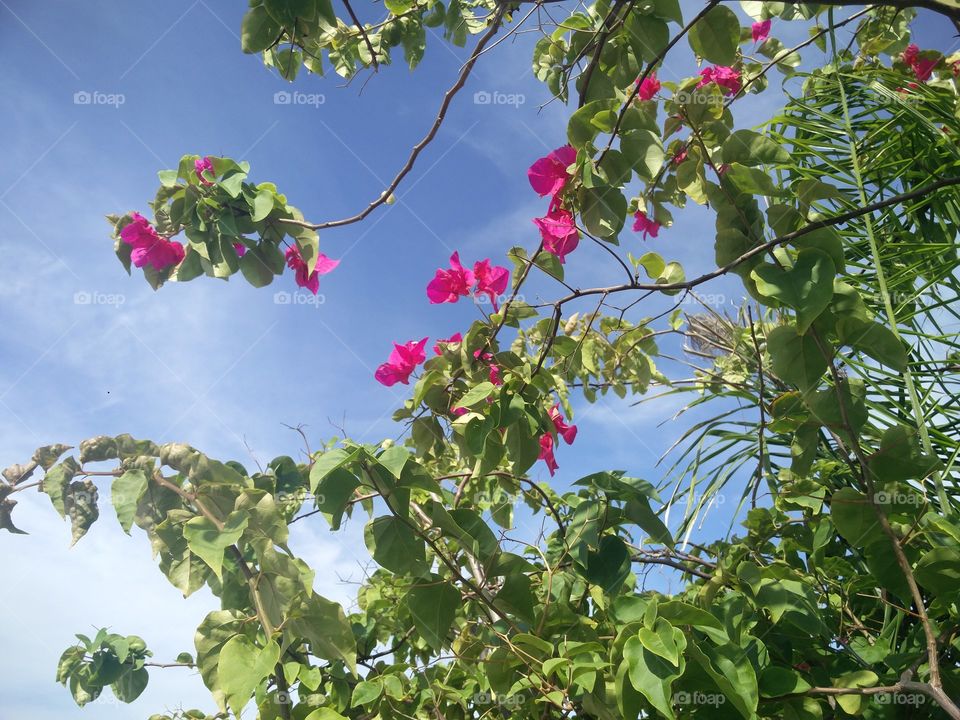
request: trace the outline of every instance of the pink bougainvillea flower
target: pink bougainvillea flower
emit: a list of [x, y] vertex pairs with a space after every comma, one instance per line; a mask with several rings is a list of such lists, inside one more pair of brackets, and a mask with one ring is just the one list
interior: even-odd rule
[[476, 283], [476, 295], [488, 295], [495, 311], [499, 310], [497, 298], [505, 292], [510, 276], [509, 270], [501, 266], [491, 266], [489, 258], [475, 263], [473, 273]]
[[285, 254], [287, 264], [289, 268], [295, 271], [295, 281], [297, 285], [306, 289], [316, 295], [319, 289], [319, 276], [327, 274], [337, 267], [340, 261], [331, 259], [322, 253], [319, 254], [313, 271], [308, 273], [307, 264], [301, 256], [298, 246], [294, 244], [289, 247]]
[[131, 214], [133, 220], [120, 231], [121, 239], [132, 248], [131, 253], [131, 261], [135, 267], [142, 268], [148, 265], [157, 271], [161, 271], [178, 264], [184, 259], [185, 252], [181, 243], [161, 237], [144, 216], [135, 212]]
[[643, 101], [648, 101], [652, 99], [661, 88], [661, 84], [656, 77], [656, 73], [652, 73], [641, 82], [639, 82], [639, 88], [636, 96]]
[[566, 145], [556, 149], [544, 157], [537, 160], [528, 170], [528, 178], [532, 187], [540, 196], [555, 195], [563, 188], [569, 178], [566, 168], [576, 160], [576, 151], [572, 146]]
[[424, 349], [428, 339], [426, 337], [418, 342], [410, 341], [403, 344], [394, 344], [394, 348], [386, 363], [381, 364], [374, 373], [377, 381], [388, 387], [397, 383], [408, 384], [410, 376], [419, 364], [423, 363], [426, 357]]
[[714, 66], [705, 68], [700, 71], [701, 80], [698, 83], [697, 87], [702, 87], [710, 83], [715, 83], [723, 89], [723, 94], [729, 96], [736, 95], [741, 89], [741, 74], [736, 70], [727, 66]]
[[541, 448], [537, 459], [544, 460], [546, 464], [551, 476], [553, 476], [558, 468], [554, 453], [554, 442], [552, 434], [546, 433], [540, 437], [539, 443]]
[[920, 51], [917, 45], [913, 44], [909, 44], [899, 58], [912, 69], [918, 81], [925, 82], [930, 79], [934, 68], [939, 63], [939, 58], [924, 58], [920, 57]]
[[674, 166], [678, 166], [686, 159], [688, 155], [686, 147], [681, 150], [673, 157], [672, 162]]
[[149, 246], [134, 247], [130, 257], [135, 266], [141, 268], [149, 264], [158, 272], [179, 264], [185, 258], [185, 251], [181, 243], [160, 238], [160, 241]]
[[238, 257], [243, 257], [247, 250], [246, 246], [242, 243], [238, 242], [231, 243]]
[[932, 74], [933, 70], [939, 62], [939, 58], [918, 58], [911, 66], [919, 82], [925, 82], [929, 80]]
[[212, 175], [214, 174], [214, 168], [212, 158], [208, 156], [209, 157], [199, 158], [194, 161], [196, 176], [202, 184], [208, 186], [214, 184], [203, 176], [206, 171]]
[[559, 408], [559, 404], [555, 404], [549, 411], [549, 415], [559, 436], [569, 445], [573, 443], [577, 435], [577, 425], [568, 425]]
[[450, 344], [460, 343], [462, 340], [462, 336], [459, 332], [446, 339], [439, 339], [433, 347], [433, 350], [436, 355], [442, 355], [445, 349], [443, 346]]
[[637, 211], [634, 216], [633, 230], [636, 232], [642, 232], [645, 240], [649, 236], [655, 238], [657, 237], [661, 225], [653, 219], [649, 218], [645, 212], [641, 211]]
[[579, 234], [572, 214], [568, 211], [561, 208], [551, 208], [547, 215], [533, 220], [540, 230], [543, 242], [544, 249], [552, 254], [556, 255], [561, 264], [565, 263], [565, 256], [577, 248], [579, 240]]
[[460, 296], [468, 296], [475, 281], [473, 272], [465, 268], [461, 265], [458, 252], [454, 252], [450, 258], [450, 269], [437, 269], [435, 276], [428, 285], [426, 291], [430, 302], [434, 304], [445, 303], [456, 303]]
[[464, 407], [451, 407], [451, 413], [455, 416], [461, 416], [469, 412], [469, 409]]
[[753, 41], [756, 43], [762, 43], [768, 38], [771, 27], [771, 19], [767, 19], [762, 21], [753, 23], [751, 27]]
[[483, 363], [489, 365], [488, 374], [488, 378], [491, 383], [497, 386], [503, 385], [503, 381], [501, 375], [501, 369], [494, 359], [494, 355], [489, 352], [485, 352], [482, 348], [474, 351], [474, 357]]

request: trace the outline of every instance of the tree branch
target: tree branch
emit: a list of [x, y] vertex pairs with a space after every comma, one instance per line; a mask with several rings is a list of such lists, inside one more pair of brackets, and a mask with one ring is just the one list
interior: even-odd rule
[[371, 202], [360, 212], [350, 217], [314, 224], [291, 220], [282, 220], [281, 222], [298, 225], [312, 229], [319, 230], [348, 225], [361, 221], [377, 208], [386, 203], [403, 180], [410, 172], [424, 148], [434, 139], [442, 124], [453, 99], [464, 86], [485, 46], [500, 29], [506, 9], [506, 5], [499, 5], [493, 14], [491, 25], [478, 41], [469, 59], [464, 65], [454, 85], [446, 91], [433, 124], [422, 140], [414, 146], [405, 164], [377, 199]]

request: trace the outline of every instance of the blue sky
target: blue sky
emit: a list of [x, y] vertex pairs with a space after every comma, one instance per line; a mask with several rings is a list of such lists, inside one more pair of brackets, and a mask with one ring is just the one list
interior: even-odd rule
[[[250, 161], [254, 180], [272, 180], [314, 222], [354, 214], [380, 193], [433, 120], [440, 96], [453, 81], [467, 53], [431, 36], [423, 65], [411, 74], [400, 58], [367, 83], [302, 75], [293, 88], [240, 51], [237, 33], [246, 2], [176, 0], [160, 3], [0, 0], [0, 91], [7, 102], [0, 123], [4, 154], [0, 175], [0, 464], [25, 460], [38, 445], [124, 432], [162, 442], [186, 441], [216, 457], [265, 464], [276, 455], [300, 453], [300, 437], [284, 426], [304, 424], [315, 444], [343, 428], [357, 439], [375, 442], [398, 433], [389, 416], [404, 398], [404, 387], [383, 388], [371, 376], [395, 340], [445, 337], [467, 325], [477, 313], [470, 305], [429, 306], [423, 287], [455, 248], [467, 262], [489, 256], [502, 264], [511, 245], [536, 246], [533, 218], [546, 206], [530, 189], [524, 172], [532, 161], [565, 141], [565, 109], [556, 102], [539, 111], [548, 94], [529, 72], [533, 33], [502, 43], [484, 57], [435, 140], [400, 190], [396, 204], [378, 210], [363, 223], [321, 233], [321, 249], [342, 264], [322, 281], [319, 303], [278, 304], [274, 293], [295, 290], [289, 275], [258, 292], [238, 277], [228, 283], [203, 278], [153, 293], [138, 274], [128, 277], [114, 258], [104, 214], [145, 209], [157, 186], [156, 170], [175, 166], [182, 153], [225, 155]], [[1, 603], [0, 717], [138, 719], [172, 706], [211, 707], [198, 676], [183, 670], [154, 671], [146, 693], [133, 706], [117, 706], [107, 697], [84, 713], [53, 680], [56, 659], [75, 633], [110, 624], [117, 632], [141, 634], [161, 660], [191, 649], [193, 630], [212, 605], [204, 592], [184, 601], [153, 566], [144, 536], [124, 537], [105, 502], [101, 521], [77, 547], [68, 549], [69, 533], [44, 498], [24, 494], [15, 519], [31, 536], [0, 535], [0, 558], [7, 582]], [[575, 450], [559, 449], [560, 485], [594, 470], [620, 468], [657, 482], [656, 459], [680, 430], [668, 421], [682, 404], [672, 398], [637, 407], [607, 399], [591, 407], [575, 400], [580, 433]], [[317, 568], [317, 590], [348, 603], [368, 561], [359, 521], [333, 536], [320, 521], [297, 529], [295, 548]], [[685, 264], [689, 276], [711, 268], [713, 219], [693, 205], [658, 240], [645, 245], [625, 232], [625, 250], [654, 249]], [[618, 268], [586, 242], [568, 259], [572, 282], [585, 286], [617, 281]], [[475, 103], [475, 92], [521, 94], [525, 101], [517, 106]], [[922, 44], [951, 48], [946, 29], [929, 22]], [[292, 90], [313, 95], [313, 104], [275, 104], [274, 93]], [[724, 281], [706, 291], [738, 304], [739, 286]], [[661, 79], [678, 79], [694, 70], [690, 58], [661, 72]], [[560, 288], [541, 282], [530, 287], [527, 299], [555, 297]], [[772, 92], [751, 111], [769, 113], [777, 101]], [[99, 103], [76, 104], [75, 93], [98, 93]], [[806, 37], [801, 27], [779, 33], [785, 39]], [[655, 315], [663, 305], [653, 301], [642, 314]]]

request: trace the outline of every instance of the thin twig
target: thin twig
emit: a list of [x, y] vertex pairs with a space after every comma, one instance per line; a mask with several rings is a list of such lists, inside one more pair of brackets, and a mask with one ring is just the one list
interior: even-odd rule
[[466, 83], [483, 49], [500, 29], [506, 9], [506, 5], [499, 5], [494, 12], [490, 27], [478, 41], [469, 59], [465, 64], [453, 86], [446, 91], [434, 122], [422, 140], [414, 146], [405, 164], [378, 198], [369, 203], [361, 212], [349, 217], [315, 224], [289, 219], [280, 220], [282, 222], [318, 230], [348, 225], [361, 221], [377, 208], [387, 203], [404, 178], [409, 174], [421, 153], [437, 135], [453, 99]]

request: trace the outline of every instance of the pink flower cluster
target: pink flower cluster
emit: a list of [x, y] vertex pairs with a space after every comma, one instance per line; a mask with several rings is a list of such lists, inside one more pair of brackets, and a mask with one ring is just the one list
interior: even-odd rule
[[475, 263], [472, 272], [461, 265], [458, 252], [454, 252], [450, 258], [450, 267], [446, 269], [440, 268], [428, 285], [426, 291], [431, 304], [456, 303], [461, 296], [478, 295], [485, 295], [489, 297], [495, 311], [498, 310], [498, 297], [506, 291], [510, 273], [505, 267], [492, 266], [488, 258]]
[[912, 69], [916, 77], [919, 82], [925, 82], [929, 80], [935, 67], [939, 63], [939, 58], [924, 58], [920, 57], [920, 51], [917, 45], [911, 43], [899, 57], [906, 65]]
[[642, 83], [638, 77], [638, 90], [637, 95], [640, 100], [645, 101], [651, 100], [660, 90], [662, 86], [657, 78], [656, 73], [652, 73], [647, 77], [642, 80]]
[[648, 236], [657, 238], [661, 224], [648, 217], [645, 211], [637, 211], [634, 216], [633, 230], [636, 232], [642, 232], [645, 240]]
[[[387, 361], [379, 366], [374, 374], [377, 381], [388, 387], [397, 383], [408, 384], [410, 377], [417, 367], [427, 359], [424, 350], [428, 337], [418, 342], [410, 341], [404, 344], [396, 344]], [[479, 349], [474, 352], [474, 357], [488, 368], [488, 380], [498, 387], [503, 384], [500, 366], [496, 362], [492, 353]], [[448, 338], [437, 340], [433, 347], [434, 354], [440, 356], [447, 350], [449, 345], [461, 343], [463, 339], [459, 332]], [[462, 414], [467, 410], [460, 408], [453, 408], [454, 414]]]
[[[293, 244], [286, 250], [285, 257], [287, 266], [294, 271], [296, 284], [308, 290], [315, 295], [319, 292], [319, 276], [327, 274], [337, 267], [340, 261], [331, 259], [320, 252], [312, 272], [308, 272], [308, 265], [303, 258], [297, 245]], [[243, 254], [238, 251], [239, 256]]]
[[[505, 267], [492, 265], [489, 258], [475, 262], [472, 271], [462, 266], [458, 251], [450, 256], [450, 268], [439, 268], [425, 290], [430, 302], [436, 304], [457, 302], [461, 297], [471, 295], [487, 295], [496, 311], [498, 308], [498, 299], [506, 290], [511, 275]], [[399, 383], [408, 384], [411, 375], [419, 364], [425, 361], [424, 347], [428, 337], [419, 342], [410, 341], [402, 345], [396, 344], [386, 363], [380, 364], [375, 373], [376, 379], [386, 387]], [[477, 350], [473, 356], [488, 366], [488, 378], [496, 385], [502, 385], [501, 370], [490, 353]], [[443, 355], [447, 345], [463, 342], [461, 334], [457, 333], [446, 339], [438, 340], [432, 348], [437, 355]], [[321, 256], [325, 262], [322, 274], [335, 267], [336, 263]], [[454, 409], [455, 414], [462, 414], [466, 410]], [[318, 260], [318, 269], [322, 264]]]
[[194, 161], [195, 172], [198, 179], [201, 184], [207, 186], [213, 185], [213, 183], [205, 178], [203, 174], [208, 173], [212, 176], [215, 174], [212, 158], [208, 156], [203, 158], [199, 158]]
[[771, 19], [766, 19], [765, 21], [754, 22], [751, 27], [753, 43], [762, 43], [768, 38], [771, 27]]
[[724, 95], [731, 96], [736, 95], [742, 88], [740, 72], [728, 66], [713, 66], [702, 69], [699, 73], [701, 79], [697, 85], [698, 88], [713, 83], [719, 86], [722, 90]]
[[573, 214], [561, 206], [561, 194], [570, 178], [567, 168], [576, 161], [576, 151], [572, 146], [566, 145], [556, 149], [544, 157], [537, 160], [528, 170], [528, 178], [532, 188], [542, 197], [550, 195], [551, 199], [546, 216], [532, 220], [540, 230], [544, 249], [557, 257], [560, 263], [564, 263], [566, 255], [576, 249], [579, 241], [579, 235]]
[[394, 344], [394, 349], [386, 362], [378, 367], [374, 375], [377, 381], [388, 387], [398, 383], [408, 384], [410, 376], [419, 364], [423, 363], [426, 359], [424, 348], [429, 338], [424, 338], [418, 342], [410, 341], [403, 344]]
[[144, 216], [135, 212], [130, 215], [134, 219], [120, 231], [121, 240], [132, 247], [131, 260], [134, 266], [142, 268], [148, 265], [158, 272], [179, 264], [186, 254], [181, 243], [161, 237]]
[[[549, 416], [553, 424], [555, 433], [569, 445], [573, 443], [577, 434], [577, 425], [568, 425], [561, 413], [557, 403], [549, 412]], [[552, 431], [548, 432], [539, 437], [540, 451], [538, 459], [544, 460], [552, 477], [559, 467], [556, 461], [554, 451], [555, 443]]]

